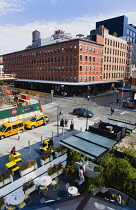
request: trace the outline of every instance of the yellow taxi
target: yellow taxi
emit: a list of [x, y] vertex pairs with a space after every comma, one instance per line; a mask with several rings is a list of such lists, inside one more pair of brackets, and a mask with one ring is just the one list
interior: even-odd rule
[[22, 132], [24, 131], [24, 122], [21, 120], [15, 120], [17, 121], [10, 122], [6, 122], [1, 126], [0, 127], [0, 139], [4, 139], [4, 138], [18, 133], [18, 129], [21, 133]]
[[37, 115], [33, 117], [29, 120], [25, 122], [25, 128], [30, 129], [34, 129], [34, 128], [39, 126], [44, 125], [48, 122], [49, 122], [49, 118], [48, 115], [44, 114], [39, 114], [37, 117]]

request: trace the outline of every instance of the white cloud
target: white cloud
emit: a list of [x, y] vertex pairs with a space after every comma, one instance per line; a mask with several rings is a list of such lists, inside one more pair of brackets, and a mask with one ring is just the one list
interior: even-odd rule
[[23, 9], [23, 5], [27, 3], [29, 0], [0, 0], [0, 15], [4, 15], [10, 12], [22, 11]]
[[28, 44], [29, 46], [32, 42], [32, 31], [37, 30], [41, 32], [41, 38], [45, 38], [51, 36], [54, 32], [57, 29], [61, 29], [68, 33], [71, 33], [74, 38], [76, 34], [81, 33], [85, 35], [85, 36], [89, 34], [91, 30], [95, 28], [95, 23], [98, 21], [114, 17], [121, 15], [127, 15], [129, 19], [129, 23], [136, 25], [136, 21], [135, 16], [136, 18], [136, 12], [121, 12], [123, 11], [109, 15], [105, 15], [101, 14], [98, 16], [87, 15], [79, 18], [77, 18], [70, 20], [64, 20], [64, 23], [60, 24], [56, 22], [45, 22], [45, 21], [29, 23], [23, 26], [16, 26], [12, 25], [0, 26], [0, 54], [4, 54], [16, 51], [25, 49]]

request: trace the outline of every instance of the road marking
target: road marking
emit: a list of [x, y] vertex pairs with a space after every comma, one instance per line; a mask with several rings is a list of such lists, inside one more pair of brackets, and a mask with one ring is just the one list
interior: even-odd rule
[[122, 115], [126, 113], [130, 113], [128, 112], [123, 112], [119, 114]]
[[99, 117], [97, 118], [95, 118], [94, 121], [99, 119]]
[[98, 109], [104, 108], [102, 107], [98, 107]]

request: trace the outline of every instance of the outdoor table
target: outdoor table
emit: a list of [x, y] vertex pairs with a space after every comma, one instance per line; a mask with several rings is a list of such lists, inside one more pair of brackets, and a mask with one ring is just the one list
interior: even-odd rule
[[78, 190], [75, 186], [72, 186], [68, 188], [68, 190], [69, 194], [73, 195], [77, 194]]
[[15, 158], [21, 155], [19, 152], [16, 152], [15, 156], [14, 154], [12, 154], [14, 158]]
[[16, 165], [16, 162], [12, 161], [10, 162], [4, 165], [6, 165], [6, 171], [9, 167], [10, 168]]
[[53, 179], [49, 176], [41, 176], [43, 177], [39, 177], [38, 184], [43, 186], [47, 186], [51, 184], [52, 180]]
[[24, 191], [23, 193], [22, 189], [18, 189], [18, 190], [14, 192], [9, 194], [10, 195], [5, 196], [5, 200], [8, 205], [10, 204], [13, 205], [18, 205], [24, 201], [25, 197], [24, 196]]

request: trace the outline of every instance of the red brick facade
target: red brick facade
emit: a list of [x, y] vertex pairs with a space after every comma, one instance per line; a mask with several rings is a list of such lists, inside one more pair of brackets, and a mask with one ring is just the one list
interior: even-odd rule
[[75, 82], [81, 82], [102, 81], [103, 52], [103, 37], [98, 37], [97, 43], [89, 40], [79, 39], [75, 39], [57, 43], [40, 47], [35, 48], [7, 54], [3, 56], [4, 70], [5, 73], [15, 73], [19, 79], [40, 80], [54, 81]]

